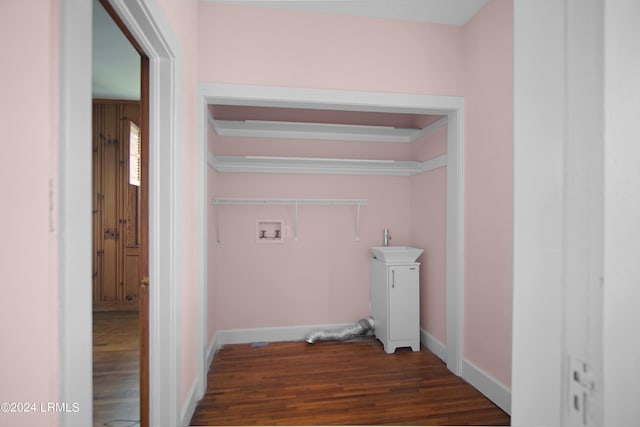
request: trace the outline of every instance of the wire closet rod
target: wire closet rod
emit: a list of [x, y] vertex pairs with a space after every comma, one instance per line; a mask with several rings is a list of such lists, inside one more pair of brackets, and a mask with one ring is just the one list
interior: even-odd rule
[[215, 198], [213, 202], [215, 209], [216, 240], [220, 244], [219, 215], [219, 205], [293, 205], [295, 208], [294, 225], [294, 239], [298, 240], [298, 205], [304, 205], [357, 206], [355, 237], [359, 241], [360, 227], [360, 214], [361, 206], [367, 205], [368, 199], [286, 199], [264, 198]]

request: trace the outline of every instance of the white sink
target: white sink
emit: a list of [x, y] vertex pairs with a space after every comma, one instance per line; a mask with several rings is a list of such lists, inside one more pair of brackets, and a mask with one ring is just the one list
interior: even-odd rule
[[401, 262], [414, 262], [420, 256], [423, 251], [423, 249], [405, 246], [377, 246], [375, 247], [371, 247], [370, 249], [376, 259], [386, 263]]

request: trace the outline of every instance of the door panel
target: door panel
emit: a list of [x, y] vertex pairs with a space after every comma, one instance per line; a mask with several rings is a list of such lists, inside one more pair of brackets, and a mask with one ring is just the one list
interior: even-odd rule
[[415, 267], [392, 267], [390, 271], [389, 308], [390, 313], [389, 318], [393, 320], [390, 323], [390, 340], [411, 340], [415, 335], [416, 325], [419, 325], [419, 311], [413, 307], [419, 302], [416, 299], [418, 283], [418, 269]]
[[118, 263], [119, 250], [116, 239], [117, 227], [117, 216], [118, 158], [118, 146], [116, 112], [114, 105], [106, 105], [102, 108], [103, 112], [104, 126], [99, 136], [102, 147], [102, 161], [101, 165], [102, 185], [100, 192], [102, 219], [101, 227], [104, 253], [103, 257], [102, 282], [102, 301], [116, 301], [118, 297]]
[[140, 187], [129, 184], [129, 148], [130, 122], [140, 124], [140, 104], [136, 101], [94, 100], [93, 164], [94, 168], [93, 198], [94, 236], [94, 309], [138, 310], [137, 302], [140, 277], [139, 265], [140, 243]]
[[138, 195], [139, 228], [138, 233], [140, 250], [138, 260], [139, 276], [139, 295], [140, 367], [140, 427], [149, 427], [149, 287], [149, 230], [148, 226], [149, 212], [149, 139], [148, 133], [149, 125], [149, 58], [140, 52], [141, 56], [141, 100], [140, 121], [141, 133], [140, 137], [141, 145], [141, 182]]

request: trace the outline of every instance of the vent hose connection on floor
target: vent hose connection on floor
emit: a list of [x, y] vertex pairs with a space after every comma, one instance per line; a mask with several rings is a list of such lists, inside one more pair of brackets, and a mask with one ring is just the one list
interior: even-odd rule
[[357, 323], [337, 329], [313, 331], [308, 334], [305, 338], [305, 342], [312, 344], [318, 341], [327, 341], [338, 340], [342, 341], [349, 340], [362, 335], [365, 335], [374, 330], [374, 321], [373, 317], [368, 317], [358, 321]]

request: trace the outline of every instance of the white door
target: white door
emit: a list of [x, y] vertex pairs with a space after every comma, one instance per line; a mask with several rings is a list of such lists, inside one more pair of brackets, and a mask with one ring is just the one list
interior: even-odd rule
[[603, 425], [602, 371], [603, 314], [602, 279], [604, 272], [604, 140], [603, 0], [520, 1], [514, 3], [514, 247], [512, 421], [514, 425], [549, 425], [580, 426]]
[[566, 4], [566, 101], [564, 166], [565, 170], [564, 187], [563, 255], [564, 261], [564, 350], [565, 358], [564, 377], [566, 405], [564, 412], [565, 425], [578, 427], [602, 425], [602, 302], [604, 214], [604, 163], [603, 159], [604, 119], [603, 113], [604, 95], [604, 71], [602, 66], [593, 66], [604, 61], [602, 0], [568, 0]]

